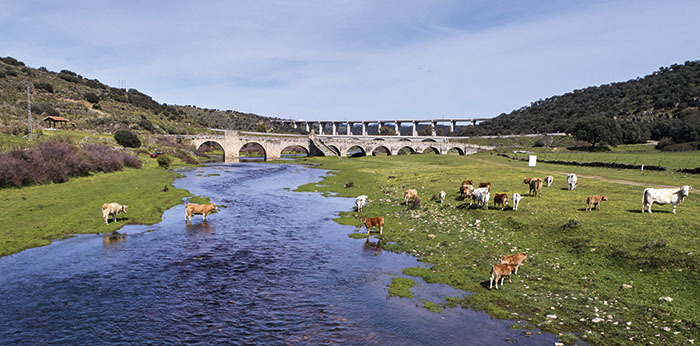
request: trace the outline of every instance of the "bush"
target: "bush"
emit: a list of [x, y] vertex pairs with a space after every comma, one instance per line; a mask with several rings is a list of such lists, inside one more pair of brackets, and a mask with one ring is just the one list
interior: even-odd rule
[[35, 82], [34, 85], [35, 89], [45, 90], [46, 91], [50, 93], [53, 93], [54, 91], [53, 85], [47, 82]]
[[130, 131], [126, 130], [119, 130], [114, 133], [114, 138], [117, 142], [119, 144], [125, 147], [138, 148], [142, 145], [136, 134], [135, 134]]
[[146, 130], [152, 133], [155, 132], [155, 128], [153, 124], [148, 119], [144, 118], [142, 118], [139, 122], [139, 126], [145, 130]]
[[681, 152], [694, 151], [700, 149], [700, 142], [687, 142], [689, 143], [684, 143], [665, 145], [662, 150], [665, 152]]
[[95, 104], [99, 102], [100, 101], [100, 97], [96, 94], [92, 92], [88, 92], [84, 94], [85, 99], [89, 102], [93, 104]]
[[672, 138], [667, 137], [663, 137], [663, 138], [659, 140], [657, 144], [655, 145], [655, 149], [659, 150], [663, 150], [666, 146], [674, 144], [674, 142]]
[[171, 162], [171, 160], [168, 156], [164, 155], [160, 155], [159, 157], [158, 155], [157, 161], [159, 166], [165, 169], [169, 169], [169, 166]]
[[0, 62], [1, 61], [7, 64], [15, 66], [25, 66], [25, 64], [23, 62], [19, 61], [16, 59], [9, 56], [2, 58], [0, 58]]

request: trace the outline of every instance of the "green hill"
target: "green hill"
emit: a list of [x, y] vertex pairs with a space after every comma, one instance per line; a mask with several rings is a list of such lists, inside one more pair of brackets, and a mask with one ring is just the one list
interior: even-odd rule
[[536, 101], [530, 104], [507, 114], [502, 114], [478, 125], [462, 128], [458, 134], [463, 136], [565, 132], [572, 132], [576, 124], [581, 121], [588, 121], [599, 117], [614, 118], [620, 126], [624, 143], [634, 143], [649, 139], [673, 138], [677, 142], [700, 141], [700, 61], [688, 61], [681, 65], [674, 64], [669, 67], [663, 67], [648, 76], [627, 81], [586, 88]]
[[147, 95], [135, 89], [123, 89], [111, 87], [95, 79], [90, 79], [68, 70], [57, 72], [50, 71], [43, 67], [33, 68], [11, 57], [0, 58], [0, 133], [22, 134], [27, 132], [26, 120], [27, 114], [27, 83], [31, 84], [32, 96], [32, 113], [36, 125], [47, 115], [66, 117], [78, 129], [103, 133], [122, 128], [157, 134], [183, 134], [203, 132], [208, 128], [231, 129], [254, 131], [261, 131], [273, 129], [284, 132], [298, 132], [290, 127], [279, 127], [272, 123], [273, 118], [230, 110], [219, 110], [159, 103]]

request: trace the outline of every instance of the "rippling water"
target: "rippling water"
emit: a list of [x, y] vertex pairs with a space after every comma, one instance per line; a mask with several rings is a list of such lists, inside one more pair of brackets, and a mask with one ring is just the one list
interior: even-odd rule
[[[324, 171], [286, 165], [239, 164], [211, 166], [190, 171], [174, 184], [226, 207], [209, 216], [206, 225], [198, 215], [190, 226], [184, 222], [184, 208], [181, 204], [165, 212], [162, 223], [148, 226], [126, 226], [120, 231], [124, 236], [96, 235], [78, 236], [0, 259], [0, 344], [104, 344], [108, 343], [203, 344], [378, 344], [435, 345], [552, 344], [555, 339], [552, 335], [523, 336], [520, 331], [509, 329], [513, 322], [491, 319], [483, 313], [460, 309], [450, 309], [438, 314], [423, 309], [419, 300], [387, 298], [386, 285], [406, 267], [420, 265], [413, 257], [381, 251], [367, 250], [363, 241], [347, 238], [353, 227], [339, 225], [332, 221], [338, 211], [351, 209], [355, 201], [343, 198], [326, 198], [314, 193], [291, 192], [297, 185], [319, 180]], [[467, 294], [442, 285], [423, 283], [416, 289], [421, 298], [438, 302], [447, 297]]]

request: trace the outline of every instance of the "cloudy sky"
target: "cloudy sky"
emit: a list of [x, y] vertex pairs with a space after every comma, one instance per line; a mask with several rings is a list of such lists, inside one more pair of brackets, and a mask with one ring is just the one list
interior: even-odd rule
[[122, 81], [164, 103], [236, 110], [283, 118], [322, 120], [412, 119], [446, 117], [492, 117], [529, 104], [534, 101], [576, 89], [639, 77], [671, 64], [700, 59], [700, 0], [609, 0], [566, 1], [562, 0], [389, 0], [125, 1], [62, 1], [0, 0], [0, 56], [13, 56], [31, 66], [57, 71], [67, 69], [116, 87]]

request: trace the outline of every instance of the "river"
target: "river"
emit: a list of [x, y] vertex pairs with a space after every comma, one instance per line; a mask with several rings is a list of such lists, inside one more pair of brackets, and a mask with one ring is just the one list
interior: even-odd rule
[[250, 163], [231, 165], [214, 165], [182, 172], [186, 177], [175, 180], [175, 186], [212, 199], [221, 208], [203, 224], [201, 216], [194, 217], [191, 225], [185, 224], [183, 204], [164, 212], [162, 222], [154, 225], [129, 225], [119, 231], [125, 236], [91, 235], [77, 236], [0, 259], [0, 344], [104, 344], [125, 343], [148, 344], [330, 344], [440, 345], [553, 344], [555, 337], [550, 334], [526, 336], [521, 331], [509, 328], [514, 322], [491, 319], [486, 313], [457, 308], [434, 313], [422, 308], [421, 298], [440, 303], [444, 298], [469, 294], [444, 285], [420, 283], [413, 291], [420, 299], [388, 298], [386, 286], [406, 267], [422, 265], [413, 257], [364, 247], [364, 241], [347, 237], [355, 228], [333, 222], [339, 211], [351, 210], [355, 200], [292, 191], [299, 185], [320, 180], [326, 171], [290, 165]]

